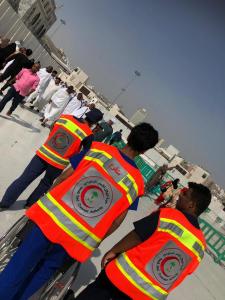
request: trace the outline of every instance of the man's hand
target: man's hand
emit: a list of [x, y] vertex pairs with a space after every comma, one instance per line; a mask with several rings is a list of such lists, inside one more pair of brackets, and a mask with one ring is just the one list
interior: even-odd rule
[[104, 269], [107, 263], [108, 263], [112, 260], [118, 255], [111, 250], [107, 252], [103, 257], [101, 263], [101, 268]]

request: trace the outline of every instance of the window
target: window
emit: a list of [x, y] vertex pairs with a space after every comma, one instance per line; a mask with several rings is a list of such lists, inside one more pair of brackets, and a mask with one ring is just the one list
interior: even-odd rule
[[36, 14], [31, 23], [31, 25], [34, 25], [40, 17], [41, 14], [39, 13], [37, 14]]
[[88, 96], [89, 92], [90, 94], [90, 90], [88, 90], [85, 86], [83, 86], [80, 88], [80, 92], [81, 92], [86, 96]]
[[48, 14], [52, 11], [50, 7], [46, 12]]
[[41, 25], [43, 26], [39, 27], [36, 33], [38, 36], [44, 28], [44, 25]]
[[45, 9], [49, 7], [50, 6], [48, 2], [44, 5], [44, 7]]
[[187, 173], [188, 172], [181, 167], [181, 166], [178, 165], [175, 167], [184, 177]]
[[79, 68], [75, 68], [74, 70], [78, 75], [80, 73], [80, 69]]

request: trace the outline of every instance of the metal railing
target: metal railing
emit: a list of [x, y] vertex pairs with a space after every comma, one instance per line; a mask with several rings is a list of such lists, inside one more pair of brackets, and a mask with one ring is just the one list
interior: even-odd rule
[[207, 251], [213, 258], [215, 262], [225, 267], [225, 236], [204, 219], [200, 219], [200, 225], [205, 237], [207, 245]]

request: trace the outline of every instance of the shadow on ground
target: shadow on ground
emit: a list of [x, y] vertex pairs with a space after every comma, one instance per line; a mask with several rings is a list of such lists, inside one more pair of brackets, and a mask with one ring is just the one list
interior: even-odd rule
[[[90, 260], [89, 259], [86, 263], [82, 264], [82, 265], [79, 272], [77, 277], [72, 287], [72, 288], [74, 291], [76, 293], [80, 287], [87, 286], [90, 282], [96, 278], [97, 274], [97, 269], [93, 262]], [[96, 249], [93, 255], [95, 257], [97, 257], [101, 255], [101, 253], [99, 249]]]
[[40, 133], [42, 131], [38, 128], [33, 126], [32, 124], [21, 119], [18, 115], [14, 114], [13, 113], [12, 117], [8, 117], [0, 115], [1, 118], [14, 122], [26, 128], [27, 128], [31, 129], [31, 133], [32, 132]]

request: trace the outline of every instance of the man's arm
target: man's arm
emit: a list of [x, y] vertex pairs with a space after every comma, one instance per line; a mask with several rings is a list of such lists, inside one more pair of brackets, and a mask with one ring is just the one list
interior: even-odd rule
[[31, 90], [29, 94], [30, 94], [35, 91], [40, 81], [40, 80], [38, 77], [34, 82], [31, 88]]
[[7, 63], [12, 60], [17, 58], [17, 57], [19, 53], [14, 53], [10, 55], [5, 59], [5, 63]]
[[127, 210], [123, 212], [120, 216], [116, 218], [114, 222], [113, 221], [112, 225], [106, 234], [104, 238], [104, 239], [110, 235], [115, 231], [116, 231], [119, 226], [121, 225], [125, 218], [127, 214], [128, 210]]
[[108, 252], [105, 255], [102, 260], [102, 267], [104, 267], [106, 263], [113, 259], [119, 254], [133, 248], [134, 247], [145, 241], [152, 236], [157, 228], [159, 217], [159, 211], [155, 211], [157, 212], [154, 212], [150, 215], [135, 222], [134, 225], [135, 229], [126, 236], [118, 243]]
[[58, 185], [64, 181], [71, 176], [74, 172], [74, 170], [72, 166], [71, 166], [65, 170], [55, 181], [51, 188], [51, 189]]
[[143, 243], [142, 242], [140, 238], [134, 230], [128, 234], [119, 242], [109, 251], [106, 253], [102, 259], [101, 265], [103, 269], [105, 267], [107, 263], [114, 259], [118, 254], [125, 252], [135, 247], [141, 243]]
[[164, 165], [160, 167], [159, 168], [156, 172], [146, 184], [145, 187], [145, 194], [147, 194], [154, 186], [158, 185], [160, 181], [165, 174], [168, 168], [168, 166], [166, 165]]

